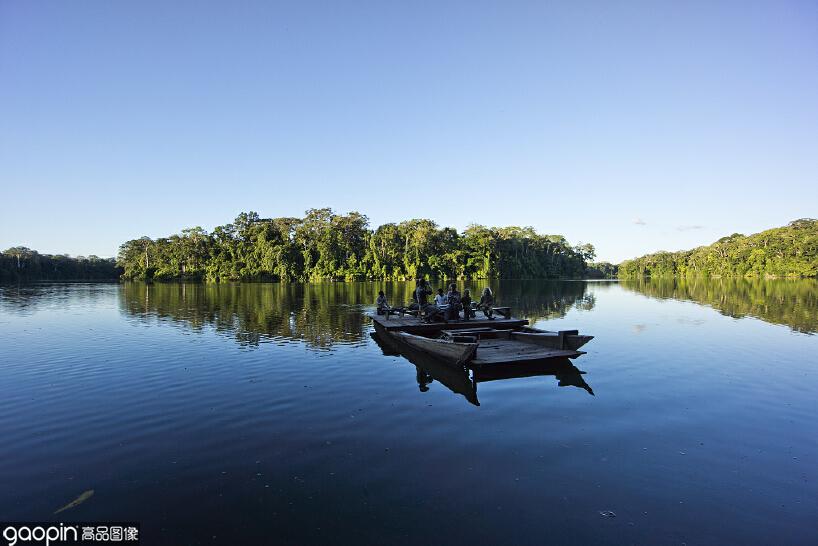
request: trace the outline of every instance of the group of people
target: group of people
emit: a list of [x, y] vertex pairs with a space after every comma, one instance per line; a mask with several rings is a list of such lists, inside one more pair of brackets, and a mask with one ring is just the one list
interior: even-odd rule
[[[434, 298], [434, 303], [428, 303], [428, 297], [433, 293], [429, 282], [424, 279], [420, 279], [413, 293], [413, 300], [408, 309], [418, 311], [418, 316], [428, 320], [434, 320], [442, 315], [444, 320], [460, 320], [460, 311], [464, 311], [462, 319], [467, 320], [476, 316], [476, 311], [482, 311], [487, 319], [493, 320], [494, 295], [489, 287], [484, 288], [479, 301], [473, 303], [469, 289], [464, 289], [462, 294], [458, 291], [455, 283], [451, 283], [448, 288], [448, 292], [444, 292], [444, 288], [439, 288]], [[386, 314], [391, 310], [384, 292], [380, 291], [376, 302], [378, 314]]]

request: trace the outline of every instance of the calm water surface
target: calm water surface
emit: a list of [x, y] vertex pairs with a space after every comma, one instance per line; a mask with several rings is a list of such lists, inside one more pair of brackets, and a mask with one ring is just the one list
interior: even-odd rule
[[[371, 326], [365, 316], [381, 287], [396, 301], [407, 300], [411, 287], [404, 284], [222, 285], [77, 284], [0, 287], [0, 520], [140, 520], [145, 544], [337, 543], [378, 544], [619, 544], [818, 544], [818, 289], [816, 281], [713, 281], [675, 283], [495, 282], [499, 301], [546, 329], [576, 328], [596, 336], [575, 364], [585, 375], [553, 373], [481, 382], [471, 394], [457, 390], [469, 382], [419, 369], [402, 357], [386, 355], [370, 336]], [[57, 516], [52, 513], [90, 488], [94, 496]]]

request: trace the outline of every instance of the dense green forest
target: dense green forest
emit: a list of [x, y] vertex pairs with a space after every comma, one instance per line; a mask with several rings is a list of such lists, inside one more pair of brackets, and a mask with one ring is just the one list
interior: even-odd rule
[[615, 264], [611, 264], [610, 262], [592, 262], [587, 265], [586, 277], [592, 279], [617, 279], [619, 266]]
[[818, 277], [818, 219], [802, 219], [791, 222], [786, 226], [747, 236], [738, 233], [725, 237], [710, 245], [679, 252], [658, 252], [623, 262], [619, 266], [619, 278], [681, 276], [762, 277]]
[[114, 259], [100, 258], [96, 256], [82, 257], [72, 257], [65, 255], [57, 255], [41, 254], [34, 250], [24, 247], [13, 247], [0, 253], [0, 282], [25, 282], [47, 280], [117, 280], [122, 273], [122, 269], [117, 266]]
[[283, 218], [261, 219], [256, 212], [241, 213], [233, 223], [217, 227], [210, 233], [199, 227], [184, 230], [179, 234], [153, 240], [147, 237], [128, 241], [120, 247], [117, 263], [124, 269], [124, 279], [161, 280], [253, 281], [366, 280], [394, 280], [434, 277], [465, 279], [474, 278], [542, 278], [581, 277], [585, 275], [587, 262], [594, 258], [594, 248], [590, 244], [571, 246], [561, 235], [541, 235], [529, 227], [492, 228], [474, 224], [461, 233], [451, 228], [441, 228], [432, 220], [418, 219], [386, 224], [371, 230], [367, 217], [359, 213], [337, 214], [328, 208], [308, 210], [303, 218]]

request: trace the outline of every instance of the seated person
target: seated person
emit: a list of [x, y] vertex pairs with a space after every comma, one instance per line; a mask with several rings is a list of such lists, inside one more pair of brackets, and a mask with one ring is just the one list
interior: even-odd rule
[[448, 299], [444, 292], [442, 288], [439, 288], [435, 297], [435, 305], [439, 308], [444, 308], [448, 303]]
[[475, 316], [474, 311], [472, 309], [472, 302], [469, 289], [464, 289], [464, 291], [461, 299], [461, 303], [463, 308], [464, 316], [464, 320], [468, 320], [470, 318]]
[[391, 308], [390, 307], [383, 291], [379, 291], [379, 294], [376, 301], [377, 309], [377, 314], [382, 315], [386, 314]]
[[449, 291], [447, 296], [448, 306], [446, 309], [446, 320], [459, 320], [459, 311], [461, 307], [460, 294], [456, 289], [456, 285], [452, 283], [449, 288]]
[[489, 287], [485, 287], [483, 291], [480, 300], [478, 304], [478, 309], [482, 310], [484, 314], [489, 320], [493, 320], [493, 315], [494, 297]]

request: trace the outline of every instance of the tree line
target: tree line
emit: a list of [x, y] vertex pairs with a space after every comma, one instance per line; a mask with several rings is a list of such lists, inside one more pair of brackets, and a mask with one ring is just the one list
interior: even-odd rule
[[117, 280], [124, 271], [117, 266], [114, 258], [101, 258], [96, 256], [80, 257], [71, 257], [67, 255], [59, 255], [41, 254], [36, 251], [25, 247], [20, 246], [10, 248], [0, 253], [0, 282], [25, 282], [47, 280]]
[[748, 277], [818, 277], [818, 219], [798, 219], [785, 226], [747, 236], [737, 233], [720, 239], [713, 244], [686, 251], [672, 252], [658, 252], [622, 262], [617, 272], [620, 278], [687, 276]]
[[587, 264], [596, 255], [591, 244], [571, 246], [562, 235], [542, 235], [530, 227], [491, 227], [471, 225], [461, 233], [452, 228], [438, 226], [433, 220], [416, 219], [382, 225], [370, 230], [368, 217], [359, 213], [337, 214], [328, 208], [308, 210], [302, 218], [260, 218], [256, 212], [241, 213], [233, 223], [219, 226], [209, 233], [199, 227], [182, 230], [180, 234], [154, 239], [144, 237], [127, 241], [120, 247], [117, 261], [125, 280], [266, 281], [369, 280], [401, 280], [429, 277], [460, 279], [489, 278], [546, 279], [585, 276]]
[[614, 279], [618, 277], [618, 271], [619, 267], [618, 265], [603, 261], [604, 262], [593, 262], [588, 264], [587, 267], [586, 277], [590, 279]]

